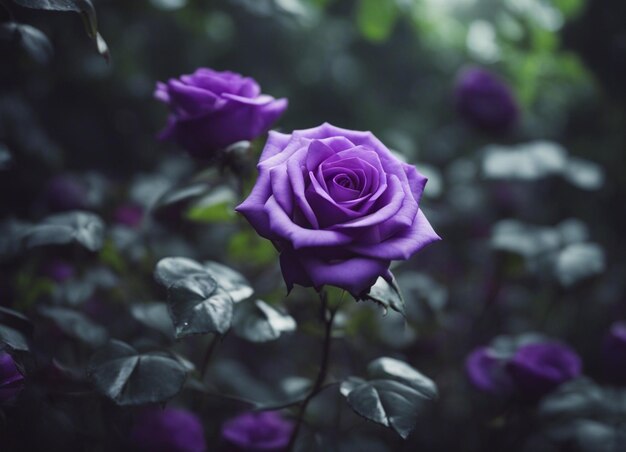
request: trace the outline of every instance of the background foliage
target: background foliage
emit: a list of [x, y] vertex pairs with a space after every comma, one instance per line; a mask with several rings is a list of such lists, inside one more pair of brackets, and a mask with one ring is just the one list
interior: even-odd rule
[[[128, 447], [128, 429], [140, 408], [120, 408], [175, 397], [168, 403], [193, 410], [201, 418], [209, 451], [227, 447], [219, 434], [222, 423], [244, 409], [280, 406], [297, 396], [314, 372], [321, 328], [311, 293], [297, 288], [286, 300], [275, 251], [231, 211], [254, 180], [207, 169], [154, 137], [164, 123], [167, 111], [152, 98], [155, 83], [204, 66], [252, 75], [268, 94], [289, 99], [289, 109], [278, 125], [284, 132], [330, 122], [342, 127], [371, 131], [429, 177], [423, 209], [444, 240], [393, 270], [406, 301], [406, 320], [393, 310], [383, 317], [377, 304], [345, 302], [338, 313], [330, 374], [337, 383], [354, 374], [365, 378], [368, 363], [384, 355], [402, 359], [436, 381], [440, 399], [423, 407], [408, 441], [351, 413], [338, 388], [326, 390], [310, 407], [318, 450], [374, 450], [622, 450], [626, 393], [609, 383], [600, 349], [611, 323], [625, 317], [626, 149], [626, 7], [619, 0], [254, 0], [155, 0], [145, 1], [101, 0], [94, 2], [97, 15], [83, 2], [67, 2], [70, 12], [48, 11], [35, 1], [4, 0], [0, 2], [0, 157], [0, 305], [26, 314], [37, 327], [9, 312], [0, 316], [0, 338], [25, 367], [28, 383], [17, 402], [0, 416], [0, 434], [11, 447], [104, 450]], [[582, 357], [585, 380], [536, 404], [528, 404], [478, 393], [467, 381], [463, 362], [470, 351], [502, 335], [513, 337], [534, 331], [567, 343]], [[473, 129], [455, 111], [454, 87], [460, 69], [477, 64], [499, 74], [512, 88], [522, 113], [516, 128], [498, 135]], [[160, 397], [144, 393], [146, 375], [130, 372], [127, 392], [116, 392], [97, 369], [140, 362], [169, 377]], [[233, 314], [189, 321], [184, 303], [191, 295]], [[177, 271], [152, 279], [157, 262], [170, 255], [195, 259], [192, 274]], [[217, 275], [208, 260], [231, 266], [244, 274], [259, 301], [242, 306], [236, 294], [252, 295], [248, 282]], [[202, 366], [213, 336], [191, 333], [223, 331], [224, 316], [235, 328], [216, 347], [205, 377]], [[567, 405], [569, 391], [578, 398], [600, 393], [596, 407]], [[52, 275], [48, 269], [60, 262], [72, 269], [67, 279]], [[215, 288], [228, 287], [220, 300]]]

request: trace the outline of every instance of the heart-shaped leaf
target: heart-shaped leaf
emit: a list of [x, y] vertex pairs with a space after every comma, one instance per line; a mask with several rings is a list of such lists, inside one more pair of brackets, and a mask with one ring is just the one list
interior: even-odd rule
[[213, 279], [206, 275], [195, 274], [178, 281], [168, 288], [168, 299], [170, 312], [175, 326], [175, 336], [179, 338], [192, 334], [215, 333], [224, 334], [231, 326], [233, 314], [233, 302], [229, 294], [219, 287]]
[[295, 331], [296, 327], [296, 322], [291, 316], [278, 310], [261, 300], [256, 300], [253, 302], [248, 302], [240, 303], [235, 310], [233, 322], [233, 326], [235, 333], [241, 337], [253, 342], [265, 342], [278, 339], [282, 333]]
[[253, 290], [250, 286], [246, 278], [238, 272], [222, 264], [212, 261], [207, 261], [203, 263], [205, 269], [208, 273], [217, 283], [224, 290], [230, 295], [235, 303], [247, 299], [253, 294]]
[[373, 361], [368, 367], [369, 381], [351, 377], [343, 382], [340, 390], [354, 411], [367, 419], [392, 429], [403, 438], [407, 438], [410, 433], [416, 425], [418, 412], [424, 400], [436, 397], [437, 391], [435, 383], [404, 362], [391, 358], [384, 357]]
[[223, 334], [230, 328], [233, 316], [233, 304], [251, 296], [253, 292], [246, 279], [239, 273], [219, 263], [210, 261], [201, 264], [191, 259], [179, 257], [172, 257], [159, 260], [155, 270], [155, 279], [168, 289], [168, 302], [171, 316], [175, 326], [175, 334], [177, 338], [192, 334], [213, 333]]
[[189, 276], [197, 274], [202, 274], [206, 273], [202, 265], [194, 260], [182, 257], [169, 257], [160, 260], [157, 264], [154, 274], [156, 281], [167, 288], [168, 288], [176, 282]]
[[168, 355], [161, 353], [140, 353], [129, 345], [123, 342], [113, 340], [93, 356], [88, 367], [88, 376], [98, 391], [111, 399], [119, 405], [136, 405], [163, 402], [176, 395], [182, 389], [186, 376], [185, 367], [177, 360]]

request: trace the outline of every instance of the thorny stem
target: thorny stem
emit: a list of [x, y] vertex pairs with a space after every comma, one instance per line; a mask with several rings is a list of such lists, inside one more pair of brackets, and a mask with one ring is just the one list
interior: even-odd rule
[[299, 409], [294, 429], [292, 433], [286, 451], [290, 452], [293, 450], [299, 432], [309, 403], [322, 389], [327, 374], [329, 361], [333, 321], [336, 313], [338, 309], [328, 310], [327, 293], [320, 293], [321, 305], [321, 318], [325, 328], [324, 339], [320, 365], [317, 377], [311, 390], [307, 396], [302, 402]]

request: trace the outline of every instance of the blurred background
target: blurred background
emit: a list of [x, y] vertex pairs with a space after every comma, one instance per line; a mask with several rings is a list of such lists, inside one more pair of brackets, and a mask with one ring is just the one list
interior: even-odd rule
[[[354, 303], [343, 312], [335, 361], [337, 376], [360, 372], [367, 361], [384, 354], [402, 357], [437, 382], [441, 397], [420, 415], [415, 432], [404, 442], [391, 433], [351, 416], [329, 432], [326, 446], [348, 451], [421, 450], [560, 450], [617, 451], [626, 449], [625, 339], [606, 352], [612, 325], [626, 318], [626, 81], [626, 3], [621, 0], [115, 0], [95, 0], [98, 29], [110, 49], [110, 62], [99, 55], [78, 14], [24, 8], [6, 0], [0, 2], [0, 23], [18, 22], [29, 25], [18, 40], [6, 25], [0, 33], [0, 213], [6, 235], [0, 267], [0, 305], [32, 313], [40, 299], [64, 300], [124, 338], [130, 328], [112, 321], [128, 303], [159, 298], [150, 280], [156, 258], [172, 255], [211, 258], [246, 271], [258, 292], [271, 301], [285, 298], [273, 249], [230, 212], [238, 198], [229, 191], [207, 201], [205, 191], [193, 191], [192, 177], [205, 169], [174, 145], [155, 140], [166, 121], [167, 108], [153, 99], [155, 84], [202, 67], [234, 71], [256, 78], [265, 93], [289, 99], [289, 108], [275, 128], [287, 132], [328, 122], [348, 129], [369, 130], [430, 178], [421, 206], [443, 240], [393, 270], [407, 301], [407, 321], [394, 311], [382, 316], [378, 307]], [[567, 344], [581, 358], [583, 379], [563, 393], [554, 392], [529, 404], [480, 389], [465, 367], [468, 355], [480, 345], [509, 351], [536, 336]], [[79, 208], [100, 214], [107, 226], [107, 242], [97, 255], [43, 249], [16, 256], [8, 243], [10, 220], [36, 223], [50, 214]], [[278, 375], [296, 374], [303, 356], [293, 357], [294, 349], [318, 346], [308, 338], [262, 346], [258, 361], [251, 345], [236, 339], [224, 345], [213, 379], [240, 392], [251, 390], [255, 378], [270, 384]], [[83, 291], [53, 295], [63, 283], [41, 273], [53, 258], [72, 263]], [[216, 413], [201, 412], [208, 444], [219, 442], [219, 424], [237, 409], [216, 403]], [[297, 290], [284, 304], [297, 321], [316, 315], [305, 303], [306, 292]], [[212, 188], [221, 186], [220, 176], [212, 176]], [[336, 399], [321, 400], [319, 412]], [[246, 358], [246, 374], [235, 361]]]

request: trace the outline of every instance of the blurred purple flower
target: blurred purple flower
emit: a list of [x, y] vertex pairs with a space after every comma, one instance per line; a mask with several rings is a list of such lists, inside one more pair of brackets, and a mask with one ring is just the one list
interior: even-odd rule
[[507, 364], [507, 370], [522, 395], [533, 399], [541, 397], [554, 389], [561, 384], [580, 375], [581, 371], [581, 361], [578, 355], [568, 347], [558, 343], [548, 342], [546, 343], [531, 343], [518, 348], [514, 355]]
[[613, 383], [626, 385], [626, 321], [620, 321], [613, 324], [604, 339], [602, 354], [604, 369], [606, 377]]
[[481, 68], [472, 67], [461, 71], [458, 77], [455, 89], [455, 98], [457, 110], [462, 117], [473, 126], [480, 129], [493, 132], [500, 132], [508, 130], [517, 121], [519, 113], [517, 103], [509, 87], [498, 77], [494, 74]]
[[171, 79], [166, 83], [158, 82], [155, 93], [155, 98], [167, 104], [171, 112], [166, 128], [159, 135], [160, 139], [174, 140], [197, 158], [211, 159], [214, 152], [241, 140], [251, 140], [266, 132], [285, 110], [288, 103], [286, 99], [275, 99], [269, 95], [261, 94], [261, 89], [255, 80], [230, 71], [219, 72], [208, 68], [201, 68], [189, 75], [183, 75], [177, 79]]
[[17, 367], [15, 362], [10, 354], [4, 351], [0, 351], [0, 404], [3, 404], [15, 398], [21, 391], [24, 385], [24, 377]]
[[140, 414], [131, 432], [131, 441], [136, 450], [154, 452], [201, 452], [206, 451], [206, 444], [202, 425], [197, 416], [187, 410], [171, 408], [151, 409]]
[[284, 419], [276, 412], [249, 412], [228, 421], [223, 425], [222, 432], [224, 438], [231, 443], [246, 451], [278, 451], [284, 449], [287, 445], [294, 426], [292, 422]]
[[74, 267], [70, 264], [64, 261], [58, 259], [54, 259], [49, 262], [44, 266], [43, 270], [43, 274], [58, 283], [62, 283], [73, 277], [75, 273]]
[[497, 395], [502, 395], [510, 392], [512, 388], [512, 382], [506, 371], [506, 360], [500, 357], [489, 347], [478, 347], [468, 355], [465, 365], [467, 374], [470, 381], [473, 386], [481, 391]]
[[118, 207], [115, 211], [113, 216], [115, 222], [129, 227], [134, 228], [138, 227], [141, 223], [143, 219], [144, 215], [144, 210], [142, 207], [135, 204], [129, 204], [124, 204]]
[[50, 209], [57, 211], [64, 211], [69, 210], [84, 209], [88, 207], [87, 191], [87, 187], [76, 178], [66, 174], [61, 174], [53, 177], [48, 183], [45, 190], [45, 198]]

